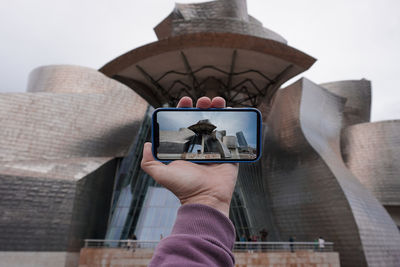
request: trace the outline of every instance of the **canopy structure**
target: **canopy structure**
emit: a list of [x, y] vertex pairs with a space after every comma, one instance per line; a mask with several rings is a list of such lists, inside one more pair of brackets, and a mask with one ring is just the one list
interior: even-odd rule
[[197, 122], [197, 123], [190, 126], [187, 128], [198, 134], [205, 134], [210, 135], [213, 131], [217, 127], [211, 123], [210, 122], [208, 119], [204, 119], [206, 120], [201, 120]]
[[240, 0], [231, 1], [222, 0], [197, 4], [177, 4], [173, 12], [155, 28], [159, 41], [154, 42], [132, 50], [111, 61], [100, 69], [104, 74], [125, 84], [137, 92], [153, 106], [158, 107], [165, 105], [174, 106], [181, 97], [186, 95], [191, 97], [195, 100], [203, 95], [212, 97], [218, 95], [226, 99], [229, 106], [241, 106], [260, 107], [261, 103], [269, 106], [275, 93], [284, 82], [311, 67], [315, 59], [304, 53], [286, 44], [286, 40], [278, 34], [263, 27], [261, 23], [247, 14], [246, 1]]

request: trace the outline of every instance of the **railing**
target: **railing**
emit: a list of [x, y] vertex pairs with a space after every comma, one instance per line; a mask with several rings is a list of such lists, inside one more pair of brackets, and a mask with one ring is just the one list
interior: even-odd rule
[[[291, 252], [300, 251], [333, 252], [333, 242], [324, 242], [324, 246], [320, 246], [317, 242], [235, 242], [233, 250], [235, 252], [266, 252], [291, 251]], [[85, 239], [85, 248], [114, 248], [133, 249], [131, 250], [140, 249], [154, 249], [160, 241], [152, 241], [130, 240], [107, 240], [89, 239]]]
[[283, 251], [293, 251], [291, 252], [300, 251], [308, 251], [329, 252], [333, 251], [333, 242], [324, 242], [324, 244], [320, 246], [317, 242], [235, 242], [233, 251], [238, 252], [260, 252]]
[[85, 239], [85, 247], [88, 248], [123, 248], [127, 249], [131, 248], [146, 249], [154, 249], [160, 241], [150, 241], [126, 240], [107, 240], [89, 239]]

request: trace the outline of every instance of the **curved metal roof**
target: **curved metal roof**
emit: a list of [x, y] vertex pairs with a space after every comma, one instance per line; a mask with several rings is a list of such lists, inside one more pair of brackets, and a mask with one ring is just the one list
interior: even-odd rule
[[157, 41], [132, 50], [120, 56], [108, 63], [99, 70], [105, 74], [127, 85], [137, 92], [156, 108], [165, 104], [173, 105], [184, 95], [190, 96], [194, 99], [205, 95], [210, 96], [221, 95], [227, 100], [227, 104], [233, 106], [259, 106], [263, 102], [270, 102], [274, 94], [281, 84], [296, 75], [308, 69], [316, 61], [312, 57], [283, 43], [272, 40], [246, 35], [231, 33], [209, 33], [204, 32], [175, 36]]

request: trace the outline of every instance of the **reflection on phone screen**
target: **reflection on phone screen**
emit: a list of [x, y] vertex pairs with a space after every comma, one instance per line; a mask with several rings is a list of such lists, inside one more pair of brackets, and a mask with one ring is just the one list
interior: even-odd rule
[[159, 136], [157, 152], [157, 157], [161, 160], [185, 159], [190, 160], [253, 160], [257, 158], [257, 141], [258, 135], [257, 112], [248, 110], [246, 111], [226, 111], [222, 112], [218, 111], [162, 111], [158, 113], [157, 120], [159, 131], [158, 136]]

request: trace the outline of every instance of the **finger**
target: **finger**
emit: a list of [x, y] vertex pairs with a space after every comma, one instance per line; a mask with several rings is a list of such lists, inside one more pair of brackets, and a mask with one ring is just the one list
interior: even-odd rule
[[211, 102], [211, 107], [214, 108], [225, 108], [226, 104], [226, 102], [224, 98], [217, 96], [219, 97], [214, 97]]
[[149, 141], [144, 144], [143, 153], [143, 157], [141, 163], [141, 168], [148, 174], [154, 178], [158, 177], [160, 173], [162, 173], [166, 165], [154, 159], [152, 152], [152, 145]]
[[142, 163], [145, 162], [145, 163], [148, 162], [155, 161], [155, 160], [152, 153], [151, 148], [152, 150], [152, 144], [150, 142], [146, 142], [144, 145], [143, 150], [143, 154]]
[[202, 97], [197, 100], [196, 107], [198, 108], [207, 109], [211, 107], [211, 102], [210, 98], [203, 96], [205, 97]]
[[177, 106], [179, 108], [189, 108], [193, 107], [193, 102], [191, 98], [186, 96], [184, 97], [182, 97], [179, 102]]

